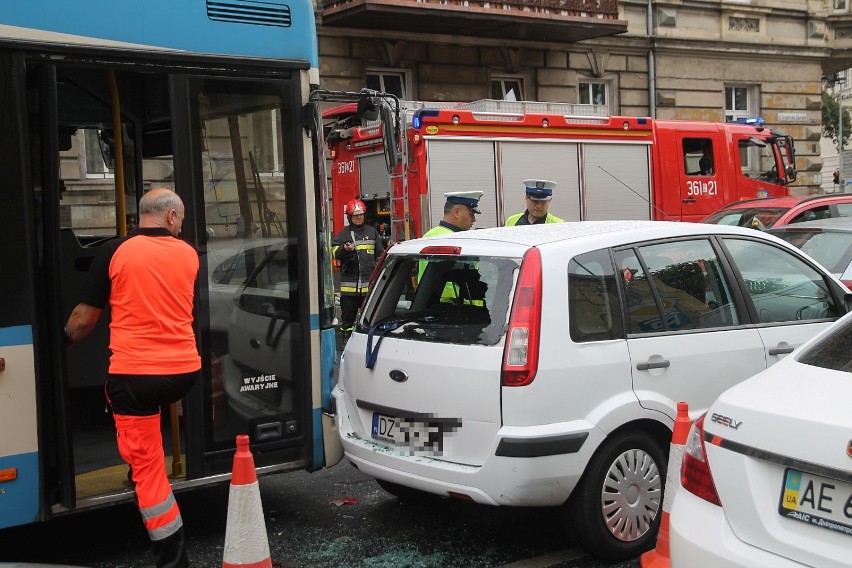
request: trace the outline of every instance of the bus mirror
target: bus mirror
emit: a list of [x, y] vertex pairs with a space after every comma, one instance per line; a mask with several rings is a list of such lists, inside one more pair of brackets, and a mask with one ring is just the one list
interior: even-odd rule
[[393, 174], [399, 162], [398, 133], [398, 126], [396, 122], [394, 112], [388, 103], [382, 101], [380, 111], [382, 127], [383, 148], [386, 167], [389, 174]]
[[796, 180], [797, 176], [797, 172], [794, 165], [788, 165], [786, 169], [786, 176], [788, 181], [792, 182]]
[[363, 91], [359, 97], [357, 104], [357, 115], [364, 121], [376, 121], [379, 117], [379, 104], [377, 98], [371, 96]]

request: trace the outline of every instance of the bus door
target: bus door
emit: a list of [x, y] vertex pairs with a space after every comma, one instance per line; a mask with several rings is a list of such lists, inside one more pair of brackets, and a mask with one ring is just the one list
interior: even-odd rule
[[[69, 65], [46, 65], [32, 60], [27, 73], [31, 101], [38, 101], [38, 108], [30, 107], [29, 124], [33, 185], [36, 198], [43, 251], [42, 295], [39, 300], [45, 320], [40, 336], [39, 360], [43, 362], [39, 375], [41, 427], [45, 437], [45, 485], [48, 504], [58, 511], [94, 504], [110, 494], [109, 500], [129, 499], [132, 491], [127, 468], [118, 452], [113, 421], [103, 394], [109, 359], [108, 339], [109, 309], [105, 308], [92, 334], [69, 350], [64, 349], [63, 325], [79, 300], [90, 266], [100, 246], [124, 233], [127, 226], [133, 226], [141, 170], [137, 157], [139, 122], [120, 105], [133, 106], [130, 95], [114, 100], [120, 92], [132, 93], [138, 77], [117, 77], [110, 68]], [[122, 184], [117, 184], [116, 129], [124, 141], [121, 158], [123, 165]], [[117, 130], [113, 110], [117, 110], [122, 127]]]
[[[318, 312], [318, 272], [315, 234], [310, 232], [307, 215], [315, 207], [306, 196], [303, 135], [295, 96], [300, 90], [294, 80], [258, 81], [193, 77], [176, 81], [176, 92], [186, 93], [188, 117], [175, 116], [175, 124], [188, 124], [188, 136], [174, 138], [188, 141], [187, 147], [176, 146], [176, 183], [195, 188], [197, 223], [202, 262], [200, 281], [202, 357], [204, 362], [204, 458], [199, 466], [208, 472], [230, 471], [235, 437], [239, 434], [249, 434], [257, 466], [274, 466], [278, 469], [309, 468], [312, 458], [312, 385], [318, 377], [317, 345], [318, 323], [310, 314]], [[181, 170], [185, 163], [193, 170]]]

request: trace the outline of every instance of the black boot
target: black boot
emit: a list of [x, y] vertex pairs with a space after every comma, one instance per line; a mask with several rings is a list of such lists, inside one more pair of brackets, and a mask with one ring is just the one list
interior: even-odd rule
[[178, 531], [164, 539], [152, 542], [154, 553], [157, 561], [156, 568], [188, 568], [189, 564], [185, 544], [184, 530], [182, 526]]

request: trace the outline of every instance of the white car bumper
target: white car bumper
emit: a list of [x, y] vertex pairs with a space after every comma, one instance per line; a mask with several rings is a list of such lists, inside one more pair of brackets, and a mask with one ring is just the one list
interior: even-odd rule
[[466, 465], [425, 456], [406, 455], [358, 435], [350, 422], [346, 395], [337, 387], [332, 394], [336, 404], [335, 419], [346, 457], [364, 473], [373, 477], [431, 493], [446, 496], [452, 493], [461, 494], [480, 504], [518, 506], [556, 506], [564, 503], [578, 482], [592, 451], [600, 442], [602, 436], [593, 428], [579, 452], [575, 453], [532, 457], [507, 457], [494, 455], [494, 451], [501, 439], [500, 435], [493, 441], [491, 454], [481, 466]]
[[801, 568], [806, 566], [757, 547], [752, 546], [739, 539], [732, 531], [722, 508], [708, 502], [681, 488], [674, 498], [670, 515], [670, 555], [672, 568]]

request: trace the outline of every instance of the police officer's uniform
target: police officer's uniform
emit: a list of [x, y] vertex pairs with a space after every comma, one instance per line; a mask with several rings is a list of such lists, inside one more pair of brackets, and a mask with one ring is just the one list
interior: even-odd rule
[[[549, 180], [539, 180], [529, 179], [524, 181], [525, 189], [527, 197], [534, 201], [551, 201], [553, 189], [557, 183]], [[525, 210], [524, 212], [510, 216], [506, 221], [505, 226], [518, 226], [534, 224], [559, 223], [565, 222], [564, 220], [548, 212], [545, 216], [538, 219], [533, 223], [529, 222], [528, 215], [529, 211]]]
[[[470, 208], [475, 215], [481, 213], [478, 209], [479, 200], [484, 193], [481, 191], [468, 191], [466, 192], [447, 192], [443, 194], [446, 198], [446, 203], [464, 205]], [[423, 236], [425, 238], [457, 232], [465, 230], [445, 221], [441, 220], [438, 225], [426, 232]]]

